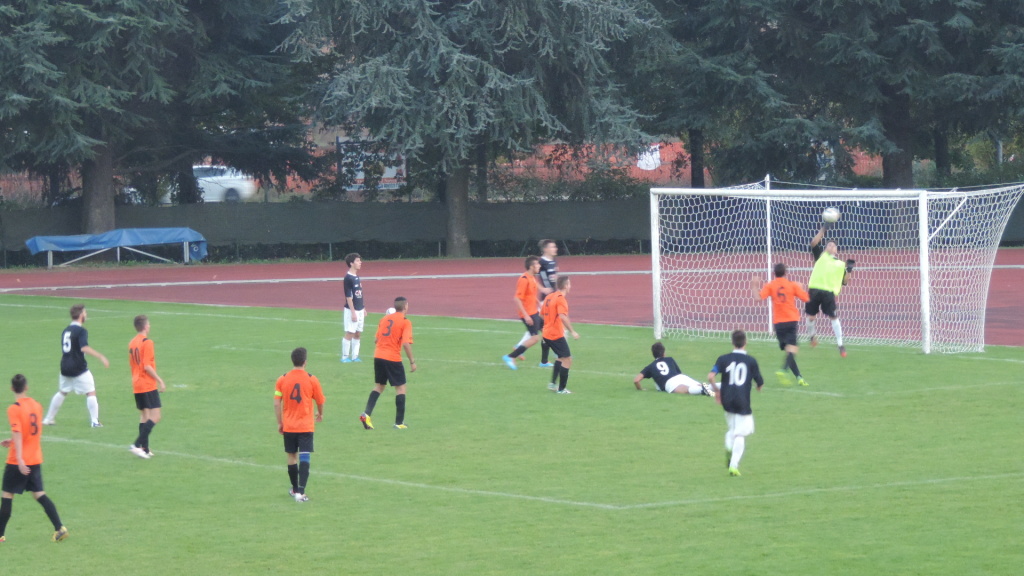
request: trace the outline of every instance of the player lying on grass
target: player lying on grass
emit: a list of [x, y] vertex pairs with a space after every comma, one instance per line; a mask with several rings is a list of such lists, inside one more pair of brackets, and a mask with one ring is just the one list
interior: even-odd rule
[[644, 390], [641, 382], [645, 379], [649, 378], [654, 380], [658, 390], [670, 393], [716, 396], [711, 384], [699, 382], [683, 374], [673, 358], [665, 356], [665, 346], [660, 342], [655, 342], [650, 349], [655, 360], [634, 377], [634, 384], [637, 390]]

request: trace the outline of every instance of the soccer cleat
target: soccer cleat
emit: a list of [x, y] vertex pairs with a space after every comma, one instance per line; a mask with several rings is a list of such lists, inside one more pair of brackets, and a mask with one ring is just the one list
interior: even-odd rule
[[709, 396], [714, 399], [716, 394], [712, 386], [706, 382], [701, 383], [702, 391], [703, 395]]
[[813, 348], [817, 346], [818, 342], [816, 337], [812, 336], [809, 341], [810, 346]]
[[362, 362], [361, 358], [357, 357], [354, 358], [350, 361], [356, 363], [360, 363]]
[[394, 424], [393, 428], [401, 430], [408, 429], [408, 426], [403, 423], [404, 424]]
[[45, 420], [44, 418], [43, 423], [43, 425], [46, 426], [53, 426], [56, 424], [54, 420]]
[[151, 456], [146, 451], [139, 447], [134, 445], [129, 446], [129, 451], [140, 458], [145, 459], [149, 459]]
[[556, 384], [552, 383], [549, 383], [548, 386], [547, 386], [550, 391], [557, 391], [557, 387]]
[[0, 544], [4, 543], [6, 540], [5, 536], [0, 536]]
[[364, 413], [360, 415], [360, 420], [365, 429], [370, 430], [374, 429], [371, 418], [368, 414]]
[[847, 357], [847, 353], [845, 347], [846, 346], [841, 345], [838, 347], [840, 355], [843, 358]]
[[740, 471], [736, 468], [734, 467], [730, 467], [728, 473], [729, 471], [729, 475], [733, 477], [737, 477], [741, 476], [741, 475]]
[[61, 526], [59, 530], [55, 531], [53, 538], [52, 537], [53, 542], [60, 542], [64, 540], [68, 537], [68, 530], [65, 526]]
[[550, 362], [542, 362], [538, 364], [539, 367], [546, 368], [550, 368], [554, 367], [554, 364]]
[[788, 373], [785, 371], [780, 370], [775, 373], [780, 383], [783, 387], [787, 387], [792, 386], [793, 382]]
[[345, 357], [341, 358], [341, 363], [351, 363], [353, 360], [350, 358]]
[[802, 377], [798, 377], [797, 382], [797, 384], [804, 387], [809, 386], [809, 383]]
[[517, 370], [518, 367], [514, 359], [507, 355], [502, 356], [502, 360], [510, 370]]
[[289, 488], [289, 493], [288, 491], [289, 496], [293, 497], [297, 494], [296, 493], [294, 488]]
[[300, 493], [294, 493], [293, 496], [295, 502], [306, 502], [310, 499], [304, 494]]
[[104, 426], [99, 421], [95, 421], [91, 423], [91, 427], [94, 428], [101, 428]]
[[557, 391], [557, 394], [571, 394], [572, 392], [570, 390], [566, 389], [562, 389]]

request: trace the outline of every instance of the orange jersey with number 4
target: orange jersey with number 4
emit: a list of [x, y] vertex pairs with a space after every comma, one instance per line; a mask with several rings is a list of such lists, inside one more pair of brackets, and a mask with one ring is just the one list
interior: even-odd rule
[[406, 317], [404, 312], [395, 312], [382, 318], [378, 326], [375, 338], [376, 343], [374, 357], [385, 360], [401, 362], [401, 351], [402, 345], [407, 343], [412, 344], [413, 340], [412, 324]]
[[133, 393], [144, 393], [158, 389], [156, 379], [146, 372], [145, 367], [149, 366], [156, 370], [155, 357], [155, 351], [153, 341], [148, 339], [142, 334], [137, 334], [131, 341], [129, 345], [129, 357], [132, 379]]
[[773, 323], [791, 322], [799, 321], [800, 314], [796, 304], [796, 299], [805, 302], [809, 301], [809, 295], [800, 284], [791, 281], [784, 277], [778, 277], [762, 287], [760, 294], [762, 300], [771, 297], [772, 305]]
[[[8, 407], [7, 413], [12, 433], [20, 433], [22, 441], [22, 457], [26, 466], [41, 464], [43, 460], [41, 446], [43, 410], [40, 404], [30, 397], [24, 397]], [[18, 464], [16, 448], [12, 441], [6, 463], [16, 465]]]
[[321, 386], [317, 378], [302, 368], [295, 368], [278, 379], [275, 391], [275, 397], [282, 399], [282, 432], [296, 433], [314, 432], [315, 425], [314, 410], [314, 403], [321, 405], [326, 401]]

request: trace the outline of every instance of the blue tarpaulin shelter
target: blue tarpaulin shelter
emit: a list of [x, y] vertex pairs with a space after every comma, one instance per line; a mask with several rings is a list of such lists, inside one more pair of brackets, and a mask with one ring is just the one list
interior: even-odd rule
[[207, 241], [201, 234], [189, 228], [131, 228], [114, 230], [105, 233], [62, 236], [36, 236], [28, 239], [25, 244], [33, 255], [46, 251], [48, 267], [52, 267], [52, 252], [90, 251], [90, 253], [60, 265], [67, 265], [111, 249], [117, 249], [117, 260], [120, 261], [120, 247], [162, 261], [171, 261], [135, 248], [139, 246], [170, 244], [182, 244], [184, 263], [205, 258], [207, 254]]

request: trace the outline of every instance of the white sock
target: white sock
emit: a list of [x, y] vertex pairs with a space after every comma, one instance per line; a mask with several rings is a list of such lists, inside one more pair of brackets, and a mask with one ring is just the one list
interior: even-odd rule
[[87, 406], [90, 416], [92, 422], [95, 423], [99, 422], [98, 413], [99, 415], [99, 409], [97, 397], [93, 395], [86, 398]]
[[809, 337], [814, 337], [816, 334], [816, 322], [809, 319], [807, 323], [807, 327], [806, 331]]
[[837, 345], [842, 347], [843, 343], [843, 337], [841, 325], [839, 320], [840, 319], [836, 318], [831, 320], [833, 331], [837, 340]]
[[64, 394], [57, 392], [52, 399], [44, 421], [49, 422], [54, 421], [55, 417], [61, 406], [65, 398]]
[[348, 357], [350, 353], [352, 340], [345, 338], [343, 338], [342, 345], [342, 358]]
[[735, 437], [729, 430], [725, 436], [725, 447], [727, 451], [731, 453], [733, 449]]
[[699, 395], [703, 393], [703, 387], [699, 385], [694, 385], [690, 384], [688, 387], [689, 394], [694, 395]]
[[736, 436], [733, 442], [732, 454], [730, 464], [730, 468], [738, 468], [745, 448], [745, 436]]
[[360, 349], [360, 339], [354, 337], [351, 342], [351, 356], [353, 359], [358, 358]]
[[531, 336], [529, 332], [530, 331], [525, 331], [523, 336], [520, 340], [515, 347], [518, 348], [518, 347], [523, 345]]

